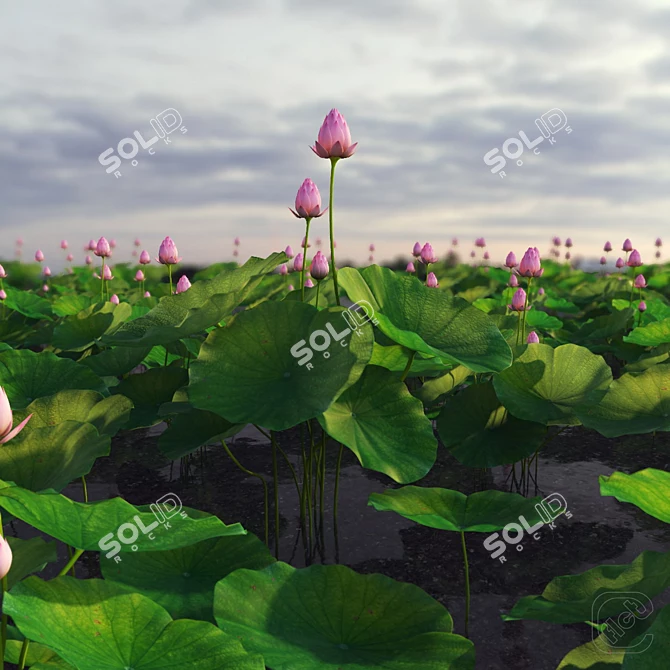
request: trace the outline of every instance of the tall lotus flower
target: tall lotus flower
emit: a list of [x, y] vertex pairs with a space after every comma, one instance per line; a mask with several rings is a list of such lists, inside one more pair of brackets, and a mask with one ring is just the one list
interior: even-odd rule
[[0, 444], [4, 444], [16, 436], [26, 425], [32, 416], [32, 413], [12, 430], [13, 419], [13, 415], [9, 401], [4, 388], [0, 387]]
[[604, 245], [603, 249], [605, 252], [609, 252], [612, 251], [612, 246], [610, 241], [606, 241], [605, 245]]
[[512, 268], [516, 267], [518, 265], [516, 257], [514, 253], [510, 251], [507, 256], [505, 262], [505, 266], [511, 269]]
[[646, 303], [644, 301], [640, 301], [639, 306], [638, 304], [638, 309], [640, 313], [646, 311], [647, 307]]
[[616, 262], [615, 264], [616, 268], [620, 269], [624, 267], [625, 264], [623, 259], [619, 257]]
[[170, 266], [176, 264], [182, 260], [182, 258], [178, 256], [178, 251], [176, 245], [168, 235], [160, 245], [158, 258], [156, 260], [162, 264]]
[[633, 249], [632, 243], [630, 239], [627, 238], [623, 243], [622, 248], [623, 251], [628, 252], [632, 251]]
[[4, 289], [0, 289], [0, 300], [4, 301], [7, 297], [7, 295]]
[[110, 281], [114, 278], [112, 274], [111, 268], [109, 265], [105, 265], [103, 269], [102, 279], [105, 280]]
[[512, 299], [512, 304], [507, 306], [511, 309], [515, 311], [523, 311], [530, 308], [526, 306], [526, 293], [523, 288], [518, 288], [515, 292]]
[[110, 302], [115, 305], [118, 305], [120, 302], [118, 295], [114, 294], [110, 297]]
[[66, 258], [66, 261], [71, 262], [73, 261], [73, 254], [69, 253]]
[[310, 278], [307, 278], [304, 285], [307, 288], [313, 288], [314, 286], [314, 284]]
[[48, 277], [52, 275], [50, 268], [47, 266], [45, 266], [43, 270], [43, 275], [44, 277]]
[[415, 273], [416, 271], [414, 264], [411, 262], [409, 262], [406, 267], [406, 272], [411, 273]]
[[325, 255], [321, 251], [317, 251], [310, 265], [310, 275], [319, 282], [329, 275], [329, 265]]
[[517, 275], [512, 274], [509, 279], [508, 284], [510, 287], [517, 287], [518, 285], [518, 280], [516, 276]]
[[600, 264], [602, 265], [606, 265], [607, 261], [607, 258], [605, 256], [601, 256], [600, 260]]
[[375, 250], [375, 246], [372, 242], [369, 246], [369, 250], [370, 252], [374, 252]]
[[433, 272], [429, 272], [426, 279], [426, 286], [432, 288], [437, 288], [439, 285], [438, 281], [435, 274]]
[[421, 254], [422, 248], [421, 244], [418, 242], [416, 242], [413, 248], [412, 255], [418, 258]]
[[145, 250], [143, 250], [140, 255], [139, 258], [139, 263], [145, 265], [150, 263], [151, 262], [151, 258], [149, 252]]
[[0, 279], [3, 279], [7, 277], [7, 274], [2, 265], [0, 265]]
[[68, 248], [68, 243], [66, 240], [62, 240], [60, 244], [61, 249], [65, 250], [66, 249]]
[[661, 247], [662, 246], [662, 242], [661, 238], [657, 238], [655, 242], [655, 246], [657, 247]]
[[298, 253], [293, 260], [293, 267], [294, 271], [298, 272], [302, 271], [303, 267], [303, 255], [302, 253]]
[[567, 238], [565, 242], [565, 246], [570, 249], [573, 245], [571, 238]]
[[292, 213], [298, 218], [310, 219], [322, 216], [326, 210], [321, 210], [321, 197], [318, 188], [311, 179], [306, 178], [298, 190], [295, 200], [295, 210], [289, 208]]
[[284, 276], [288, 274], [288, 269], [286, 264], [282, 264], [279, 269], [279, 274], [283, 276]]
[[105, 237], [101, 237], [96, 244], [94, 252], [96, 256], [105, 258], [111, 256], [111, 248], [109, 243]]
[[528, 248], [523, 257], [519, 265], [518, 272], [521, 276], [528, 277], [541, 277], [544, 271], [541, 265], [540, 255], [538, 250], [535, 246], [534, 248]]
[[38, 249], [35, 254], [35, 260], [40, 263], [44, 261], [44, 255], [42, 251]]
[[138, 270], [135, 275], [134, 280], [140, 282], [144, 281], [145, 280], [145, 276], [142, 270]]
[[294, 258], [294, 254], [291, 246], [290, 245], [286, 247], [285, 252], [286, 256], [290, 259]]
[[0, 536], [0, 579], [4, 579], [9, 572], [12, 564], [13, 557], [10, 545], [6, 539]]
[[352, 144], [350, 131], [345, 119], [337, 109], [332, 109], [325, 118], [319, 131], [317, 140], [312, 148], [315, 154], [322, 158], [347, 158], [353, 155], [357, 147], [357, 143]]
[[482, 248], [483, 248], [486, 246], [485, 239], [482, 237], [475, 239], [475, 246]]
[[539, 338], [536, 332], [535, 331], [531, 331], [528, 336], [527, 339], [527, 343], [530, 344], [534, 344], [539, 343]]
[[92, 263], [92, 259], [90, 255], [87, 255], [85, 258], [85, 262], [87, 265], [91, 265]]
[[182, 293], [186, 291], [191, 287], [191, 283], [186, 275], [182, 275], [177, 283], [175, 293], [178, 294]]
[[639, 251], [633, 249], [627, 262], [628, 267], [638, 267], [643, 265]]
[[136, 238], [134, 241], [134, 246], [139, 247], [141, 244], [141, 242], [139, 238]]
[[421, 260], [424, 264], [428, 264], [435, 263], [439, 260], [435, 253], [431, 244], [427, 242], [423, 247], [420, 254]]
[[645, 278], [642, 274], [640, 274], [635, 278], [634, 283], [634, 287], [639, 289], [646, 288], [647, 284]]

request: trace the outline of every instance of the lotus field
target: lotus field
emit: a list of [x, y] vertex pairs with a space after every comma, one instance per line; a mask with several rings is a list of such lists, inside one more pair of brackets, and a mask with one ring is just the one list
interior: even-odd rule
[[[670, 551], [670, 461], [663, 433], [670, 430], [670, 268], [662, 264], [660, 238], [655, 263], [645, 263], [631, 241], [604, 244], [600, 266], [584, 270], [572, 266], [572, 240], [543, 241], [495, 260], [482, 239], [396, 249], [406, 260], [387, 267], [375, 264], [373, 243], [367, 267], [341, 266], [335, 239], [338, 201], [347, 199], [335, 176], [357, 158], [349, 129], [335, 109], [326, 118], [313, 146], [315, 169], [329, 188], [323, 203], [317, 185], [306, 178], [285, 221], [295, 248], [239, 263], [242, 245], [235, 239], [234, 260], [198, 269], [179, 255], [179, 234], [123, 250], [109, 237], [37, 251], [17, 243], [17, 257], [0, 265], [0, 574], [2, 578], [2, 667], [41, 670], [421, 670], [490, 668], [655, 670], [670, 667]], [[597, 532], [600, 514], [618, 529], [617, 543]], [[643, 552], [635, 551], [632, 526], [652, 535]], [[66, 258], [62, 274], [47, 266]]]

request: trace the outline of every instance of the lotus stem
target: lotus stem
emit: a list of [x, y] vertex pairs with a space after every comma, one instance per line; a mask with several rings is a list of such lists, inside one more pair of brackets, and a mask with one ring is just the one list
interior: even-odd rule
[[105, 302], [104, 292], [105, 290], [104, 269], [105, 265], [105, 258], [103, 255], [101, 258], [102, 262], [101, 269], [101, 302]]
[[528, 278], [526, 298], [524, 306], [523, 318], [522, 335], [522, 339], [521, 344], [525, 343], [526, 334], [525, 336], [526, 323], [526, 319], [527, 311], [530, 300], [530, 296], [532, 280], [532, 276]]
[[83, 488], [83, 492], [84, 502], [87, 503], [89, 502], [88, 496], [87, 485], [86, 481], [85, 476], [82, 476], [81, 479]]
[[460, 532], [464, 563], [465, 579], [465, 637], [469, 639], [469, 626], [470, 604], [470, 591], [469, 568], [465, 536], [464, 530]]
[[67, 563], [62, 569], [59, 573], [56, 578], [63, 577], [72, 567], [73, 569], [76, 562], [85, 551], [82, 549], [76, 549], [76, 550]]
[[335, 255], [334, 234], [333, 215], [334, 183], [335, 166], [339, 158], [335, 157], [331, 157], [330, 185], [329, 192], [329, 218], [330, 240], [332, 271], [333, 280], [336, 302], [337, 306], [340, 306], [339, 292], [337, 278], [337, 273]]
[[404, 382], [411, 368], [416, 352], [417, 351], [412, 351], [410, 355], [407, 363], [401, 377], [401, 382]]
[[26, 637], [23, 642], [20, 653], [18, 664], [18, 670], [24, 670], [29, 643], [29, 641]]
[[338, 504], [339, 500], [338, 496], [339, 492], [339, 486], [341, 467], [344, 445], [340, 443], [339, 451], [337, 461], [335, 478], [334, 495], [334, 515], [335, 523], [337, 523], [338, 513]]
[[311, 221], [311, 217], [308, 217], [305, 219], [306, 223], [306, 229], [304, 241], [303, 252], [303, 259], [301, 273], [301, 301], [304, 302], [305, 296], [304, 297], [305, 279], [305, 273], [307, 262], [307, 254], [308, 242], [309, 230]]
[[168, 263], [169, 284], [170, 286], [170, 294], [172, 297], [173, 293], [172, 272], [172, 265]]
[[327, 436], [326, 432], [322, 428], [322, 435], [321, 456], [322, 462], [320, 492], [320, 515], [322, 539], [322, 545], [326, 545], [323, 538], [324, 528], [324, 503], [325, 493], [326, 471], [326, 448]]
[[318, 310], [319, 300], [319, 296], [321, 281], [317, 281], [316, 294], [316, 307]]
[[279, 482], [277, 456], [277, 444], [272, 431], [271, 434], [273, 475], [274, 497], [274, 510], [275, 532], [275, 556], [278, 561], [279, 559], [279, 528], [280, 524], [279, 503]]

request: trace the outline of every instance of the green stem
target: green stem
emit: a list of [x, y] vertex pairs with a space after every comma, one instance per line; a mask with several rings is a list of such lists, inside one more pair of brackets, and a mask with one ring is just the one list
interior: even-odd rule
[[64, 576], [71, 568], [73, 568], [76, 562], [85, 551], [82, 549], [77, 549], [71, 557], [67, 563], [56, 577], [57, 578]]
[[316, 295], [316, 306], [318, 310], [319, 298], [319, 294], [321, 281], [319, 280], [317, 280]]
[[307, 253], [308, 243], [309, 229], [311, 221], [311, 217], [306, 217], [306, 229], [304, 241], [301, 274], [301, 301], [304, 302], [305, 274], [307, 263]]
[[404, 382], [411, 368], [416, 352], [417, 351], [412, 351], [410, 355], [407, 363], [401, 377], [401, 382]]
[[532, 277], [528, 277], [527, 291], [526, 295], [526, 299], [524, 305], [523, 319], [522, 332], [522, 339], [521, 344], [525, 343], [526, 337], [526, 317], [530, 296]]
[[26, 637], [23, 641], [18, 664], [18, 670], [24, 670], [29, 643], [29, 641]]
[[87, 486], [85, 476], [81, 477], [83, 489], [84, 502], [87, 503], [89, 502], [88, 495]]
[[172, 273], [172, 267], [169, 263], [168, 265], [169, 280], [170, 288], [170, 295], [173, 295]]
[[460, 531], [461, 539], [464, 563], [465, 577], [465, 583], [466, 587], [465, 594], [465, 637], [469, 638], [469, 626], [470, 604], [470, 590], [469, 569], [469, 565], [464, 531]]
[[103, 255], [101, 258], [102, 262], [101, 269], [101, 302], [105, 302], [104, 295], [105, 283], [104, 276], [105, 258]]
[[[326, 470], [326, 440], [327, 436], [325, 430], [322, 429], [322, 442], [321, 451], [322, 467], [321, 472], [320, 495], [320, 508], [321, 530], [322, 534], [324, 531], [324, 523], [323, 519], [324, 515], [324, 502], [325, 492]], [[322, 544], [324, 544], [322, 537]]]
[[279, 482], [277, 456], [277, 445], [273, 432], [271, 432], [273, 476], [274, 494], [274, 510], [275, 532], [275, 556], [278, 561], [279, 559], [279, 527], [280, 523], [279, 504], [279, 493], [278, 488]]
[[334, 236], [333, 213], [334, 178], [336, 162], [340, 159], [336, 157], [331, 157], [330, 185], [329, 192], [329, 221], [330, 237], [331, 257], [333, 281], [337, 307], [340, 306], [340, 301], [337, 277], [337, 273], [335, 255]]
[[334, 517], [337, 521], [338, 514], [339, 490], [339, 486], [341, 467], [344, 445], [341, 443], [340, 445], [337, 462], [335, 479], [334, 498]]

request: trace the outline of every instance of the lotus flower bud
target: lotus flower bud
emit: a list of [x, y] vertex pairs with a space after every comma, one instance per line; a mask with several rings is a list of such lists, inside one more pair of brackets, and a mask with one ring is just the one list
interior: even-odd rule
[[43, 292], [47, 293], [48, 291], [49, 293], [49, 288], [48, 284], [45, 283], [42, 288]]
[[630, 267], [638, 267], [643, 265], [639, 251], [638, 252], [635, 248], [630, 254], [627, 264]]
[[509, 268], [513, 268], [517, 266], [518, 265], [516, 257], [514, 253], [513, 252], [509, 252], [506, 258], [505, 265], [505, 266]]
[[309, 288], [313, 288], [314, 287], [314, 283], [312, 282], [310, 278], [307, 278], [305, 282], [305, 287]]
[[639, 289], [646, 288], [647, 284], [645, 278], [642, 274], [640, 274], [635, 278], [634, 283], [634, 287]]
[[151, 262], [151, 258], [149, 252], [145, 250], [143, 250], [140, 255], [139, 259], [139, 263], [145, 265], [150, 263]]
[[[302, 239], [300, 246], [301, 249], [304, 249], [306, 240], [305, 235]], [[310, 244], [308, 240], [307, 242], [307, 248], [311, 248], [311, 242]]]
[[236, 248], [233, 252], [233, 256], [236, 257], [239, 255], [238, 251]]
[[484, 261], [485, 260], [489, 260], [490, 259], [490, 255], [488, 251], [486, 251], [483, 256]]
[[286, 256], [290, 259], [294, 258], [294, 254], [291, 246], [290, 245], [286, 247], [285, 252]]
[[66, 258], [66, 261], [71, 262], [73, 261], [73, 254], [69, 253]]
[[369, 246], [369, 250], [370, 252], [374, 252], [375, 250], [375, 246], [372, 242]]
[[329, 272], [329, 265], [325, 255], [321, 251], [317, 251], [310, 265], [310, 275], [318, 281], [320, 281], [327, 277]]
[[7, 295], [4, 289], [0, 289], [0, 300], [5, 300], [7, 297]]
[[310, 219], [322, 216], [326, 210], [321, 210], [321, 197], [318, 189], [311, 179], [307, 178], [300, 187], [295, 198], [295, 210], [289, 208], [292, 213], [298, 218]]
[[138, 256], [138, 253], [136, 249], [133, 249], [131, 256], [134, 257], [134, 258]]
[[191, 283], [186, 275], [182, 275], [177, 283], [175, 293], [178, 294], [183, 293], [191, 287]]
[[561, 241], [560, 237], [556, 236], [554, 236], [552, 241], [554, 246], [558, 247], [561, 246]]
[[35, 260], [40, 263], [44, 261], [44, 255], [42, 251], [38, 249], [35, 254]]
[[642, 313], [642, 312], [646, 311], [647, 307], [646, 303], [643, 301], [641, 301], [638, 306], [638, 310]]
[[507, 306], [511, 309], [515, 311], [525, 311], [526, 293], [523, 288], [518, 288], [515, 292], [512, 299], [512, 304]]
[[411, 262], [409, 262], [406, 267], [406, 272], [411, 273], [415, 273], [416, 271], [414, 264]]
[[544, 288], [540, 288], [538, 291], [538, 295], [541, 296], [545, 295], [545, 290]]
[[471, 251], [470, 253], [470, 257], [473, 258], [475, 258], [476, 254], [475, 251]]
[[91, 265], [92, 263], [92, 259], [90, 255], [87, 255], [85, 259], [85, 263], [88, 265]]
[[573, 245], [571, 238], [567, 238], [565, 242], [565, 246], [570, 249]]
[[433, 249], [431, 243], [426, 243], [423, 247], [420, 254], [421, 260], [424, 264], [436, 263], [439, 260]]
[[112, 249], [116, 248], [117, 244], [115, 239], [111, 239], [109, 242], [109, 245], [111, 249]]
[[607, 261], [607, 258], [604, 256], [603, 255], [600, 259], [600, 264], [602, 265], [606, 265]]
[[518, 285], [518, 280], [516, 276], [517, 275], [511, 274], [508, 284], [511, 287], [517, 287]]
[[370, 255], [368, 258], [368, 262], [372, 263], [374, 262], [374, 258], [373, 255]]
[[416, 242], [413, 248], [412, 255], [418, 258], [421, 254], [422, 248], [421, 244], [418, 242]]
[[662, 242], [661, 238], [657, 238], [655, 242], [655, 246], [657, 247], [661, 247], [662, 246]]
[[303, 267], [303, 255], [302, 253], [298, 253], [293, 260], [293, 267], [294, 271], [298, 272], [302, 271]]
[[237, 236], [234, 240], [234, 244], [235, 246], [239, 246], [240, 244], [240, 238], [238, 237]]
[[536, 332], [535, 331], [531, 331], [528, 336], [527, 339], [527, 343], [530, 344], [535, 344], [539, 343], [539, 338]]
[[0, 279], [3, 279], [7, 277], [7, 274], [2, 265], [0, 265]]
[[286, 264], [282, 264], [279, 268], [279, 274], [283, 276], [287, 275], [288, 273], [288, 269]]
[[23, 244], [23, 240], [20, 236], [18, 239], [17, 237], [16, 244], [18, 246], [22, 246]]
[[151, 296], [151, 295], [149, 291], [145, 291], [144, 296], [146, 298], [152, 297]]
[[103, 280], [111, 281], [114, 278], [112, 274], [111, 268], [109, 265], [105, 265], [103, 269], [103, 273], [102, 276]]
[[452, 240], [452, 244], [453, 246], [457, 246], [458, 244], [458, 240], [457, 238], [453, 238]]
[[316, 246], [319, 247], [322, 245], [322, 241], [321, 238], [316, 238]]
[[134, 278], [136, 282], [137, 281], [140, 282], [145, 280], [145, 276], [142, 270], [138, 270], [136, 273]]
[[158, 262], [165, 265], [175, 265], [183, 259], [178, 256], [178, 251], [176, 246], [169, 236], [167, 236], [160, 245], [159, 252]]
[[566, 260], [570, 260], [571, 256], [570, 252], [568, 252], [570, 251], [566, 252], [565, 257]]
[[101, 257], [109, 257], [111, 254], [111, 248], [109, 242], [102, 236], [98, 241], [94, 252], [96, 256]]
[[62, 240], [60, 244], [61, 249], [65, 250], [66, 249], [68, 248], [68, 243], [66, 240]]
[[289, 284], [288, 287], [288, 291], [293, 291], [295, 290], [293, 285], [291, 284]]
[[344, 118], [337, 109], [332, 109], [325, 118], [318, 134], [318, 139], [312, 149], [317, 156], [324, 158], [347, 158], [353, 155], [357, 147], [357, 143], [352, 144], [350, 131]]
[[44, 277], [48, 277], [52, 275], [50, 268], [47, 266], [45, 266], [43, 270], [43, 275]]
[[113, 305], [118, 305], [120, 301], [118, 295], [114, 294], [110, 297], [110, 303], [115, 304]]
[[656, 259], [659, 259], [661, 257], [661, 253], [660, 251], [656, 251], [655, 256]]
[[6, 577], [10, 570], [13, 558], [11, 548], [8, 542], [5, 538], [0, 536], [0, 579]]
[[438, 281], [435, 274], [433, 272], [429, 272], [427, 276], [426, 282], [426, 286], [432, 288], [437, 288], [439, 285]]
[[91, 251], [95, 252], [96, 248], [97, 248], [97, 244], [95, 240], [91, 239], [89, 241], [87, 249]]
[[612, 247], [611, 242], [607, 241], [606, 242], [603, 248], [604, 252], [608, 252], [612, 251]]
[[528, 248], [523, 257], [519, 266], [518, 271], [521, 276], [528, 277], [541, 277], [544, 271], [541, 267], [540, 253], [536, 247], [534, 248]]
[[134, 246], [139, 247], [141, 244], [141, 242], [139, 238], [136, 238], [134, 241]]
[[626, 239], [623, 244], [622, 249], [623, 251], [627, 252], [631, 252], [633, 249], [632, 243], [630, 239]]
[[622, 258], [618, 258], [615, 264], [616, 268], [621, 269], [625, 264], [623, 259]]
[[485, 239], [482, 237], [475, 239], [475, 246], [482, 248], [483, 248], [486, 246]]

